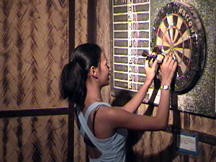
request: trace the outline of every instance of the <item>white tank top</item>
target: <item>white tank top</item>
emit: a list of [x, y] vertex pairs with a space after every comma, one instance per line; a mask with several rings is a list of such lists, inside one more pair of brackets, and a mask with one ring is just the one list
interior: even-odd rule
[[125, 162], [125, 156], [126, 158], [125, 151], [125, 146], [127, 135], [128, 134], [126, 129], [118, 129], [114, 135], [108, 138], [104, 139], [99, 139], [94, 136], [87, 124], [88, 118], [90, 113], [94, 110], [99, 106], [106, 106], [110, 107], [112, 106], [104, 102], [95, 102], [88, 107], [84, 117], [82, 112], [81, 112], [79, 108], [77, 108], [77, 114], [79, 121], [81, 125], [80, 128], [80, 132], [83, 138], [84, 138], [85, 133], [94, 145], [98, 149], [102, 152], [102, 154], [99, 158], [95, 159], [91, 159], [89, 156], [90, 162]]

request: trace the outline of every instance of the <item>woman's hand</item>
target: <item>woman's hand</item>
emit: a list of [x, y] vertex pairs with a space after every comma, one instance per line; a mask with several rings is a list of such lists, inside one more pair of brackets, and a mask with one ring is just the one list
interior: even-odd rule
[[165, 57], [162, 64], [161, 63], [160, 69], [161, 81], [161, 85], [170, 85], [172, 81], [173, 76], [175, 72], [177, 65], [177, 61], [176, 61], [171, 57], [173, 56], [165, 56]]
[[152, 65], [153, 66], [149, 66], [149, 60], [146, 60], [145, 63], [145, 67], [146, 77], [146, 81], [148, 81], [152, 82], [152, 80], [153, 80], [158, 69], [158, 65], [157, 60], [154, 61]]

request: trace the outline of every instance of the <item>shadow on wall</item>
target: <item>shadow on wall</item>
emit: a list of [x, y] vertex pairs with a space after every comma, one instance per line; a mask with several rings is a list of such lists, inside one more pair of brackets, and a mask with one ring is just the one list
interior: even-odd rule
[[[145, 133], [144, 131], [140, 131], [128, 130], [128, 135], [126, 149], [127, 157], [127, 161], [130, 162], [154, 161], [162, 161], [167, 162], [171, 161], [175, 158], [176, 154], [176, 147], [179, 144], [175, 142], [177, 137], [177, 135], [173, 133], [170, 143], [164, 150], [162, 150], [156, 154], [146, 155], [144, 155], [144, 151], [146, 149], [153, 149], [151, 148], [143, 148], [144, 150], [142, 150], [141, 155], [140, 153], [133, 150], [133, 148]], [[129, 91], [121, 90], [115, 97], [115, 98], [111, 104], [113, 106], [122, 106], [126, 104], [132, 97], [131, 93]], [[176, 119], [173, 125], [175, 129], [178, 129], [180, 125], [180, 120], [179, 116], [180, 116], [179, 112], [176, 107], [177, 107], [177, 96], [174, 94], [172, 94], [171, 102], [172, 106], [174, 109], [173, 118]], [[161, 84], [159, 84], [156, 79], [154, 83], [155, 84], [155, 88], [151, 97], [149, 105], [144, 115], [146, 115], [151, 116], [155, 105], [153, 103], [158, 92], [159, 87], [157, 87]], [[153, 134], [151, 131], [150, 138], [144, 140], [154, 140]]]

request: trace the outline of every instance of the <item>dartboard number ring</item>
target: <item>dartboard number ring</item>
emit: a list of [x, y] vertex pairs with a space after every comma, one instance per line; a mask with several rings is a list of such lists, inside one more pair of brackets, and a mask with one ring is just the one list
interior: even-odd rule
[[153, 26], [152, 39], [152, 47], [158, 46], [167, 55], [173, 55], [177, 58], [178, 66], [175, 82], [174, 91], [180, 94], [186, 93], [192, 89], [195, 85], [199, 79], [203, 71], [205, 63], [206, 53], [206, 42], [204, 29], [201, 21], [198, 15], [193, 6], [187, 3], [179, 2], [173, 2], [169, 3], [161, 9], [157, 15]]

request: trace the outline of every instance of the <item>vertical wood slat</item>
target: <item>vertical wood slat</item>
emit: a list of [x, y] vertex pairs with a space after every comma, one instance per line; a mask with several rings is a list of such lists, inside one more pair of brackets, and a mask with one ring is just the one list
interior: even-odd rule
[[[68, 117], [68, 148], [67, 152], [68, 162], [73, 161], [74, 159], [74, 129], [74, 110], [72, 109], [70, 104], [68, 104], [69, 108]], [[71, 53], [74, 48], [75, 44], [75, 1], [70, 1], [69, 6], [69, 39], [69, 58], [68, 62], [71, 58]]]
[[[74, 43], [75, 47], [79, 45], [79, 44], [86, 43], [88, 39], [87, 40], [88, 35], [87, 30], [88, 32], [88, 21], [89, 15], [87, 14], [88, 8], [88, 0], [84, 0], [80, 1], [81, 0], [75, 0], [75, 18], [74, 22], [75, 24]], [[79, 131], [76, 125], [76, 122], [74, 122], [74, 161], [85, 162], [86, 160], [86, 150], [85, 145], [82, 138], [79, 133]]]

